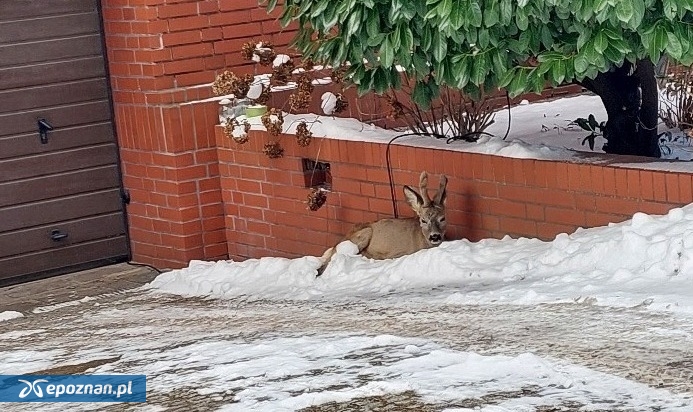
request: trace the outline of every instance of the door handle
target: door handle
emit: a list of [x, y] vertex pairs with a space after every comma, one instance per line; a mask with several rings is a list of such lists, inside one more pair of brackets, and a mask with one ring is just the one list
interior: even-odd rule
[[52, 229], [50, 237], [53, 241], [58, 242], [68, 237], [68, 233], [64, 233], [57, 229]]
[[47, 144], [48, 142], [48, 131], [52, 131], [54, 129], [52, 125], [50, 125], [46, 119], [39, 119], [37, 122], [40, 139], [41, 143], [43, 144]]

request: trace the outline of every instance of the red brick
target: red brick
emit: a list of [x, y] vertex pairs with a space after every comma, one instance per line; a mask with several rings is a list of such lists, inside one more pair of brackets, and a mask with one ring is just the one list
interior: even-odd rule
[[174, 74], [197, 71], [204, 67], [204, 60], [200, 58], [193, 58], [195, 59], [190, 59], [167, 62], [164, 63], [164, 72], [167, 74]]
[[563, 233], [570, 234], [574, 232], [577, 228], [576, 226], [563, 224], [558, 224], [547, 222], [538, 222], [537, 225], [537, 235], [540, 239], [545, 240], [553, 240], [559, 234]]
[[526, 211], [525, 204], [520, 202], [512, 201], [503, 198], [499, 199], [495, 199], [489, 200], [490, 204], [490, 210], [491, 214], [499, 216], [508, 216], [522, 218], [526, 218]]
[[158, 6], [158, 18], [166, 18], [184, 16], [196, 15], [198, 12], [198, 8], [197, 3], [193, 2], [194, 3], [169, 4]]
[[661, 201], [667, 201], [666, 172], [652, 172], [653, 182], [653, 186], [654, 200]]
[[535, 197], [532, 199], [535, 203], [543, 205], [551, 205], [565, 207], [574, 207], [575, 203], [575, 195], [572, 193], [567, 191], [549, 190], [542, 191], [538, 191]]
[[616, 195], [616, 189], [617, 183], [616, 185], [615, 169], [612, 167], [604, 167], [602, 176], [603, 178], [604, 193], [608, 195]]
[[521, 236], [530, 237], [535, 237], [537, 233], [536, 223], [535, 222], [524, 219], [509, 217], [500, 217], [500, 225], [499, 229], [504, 233], [513, 234]]
[[679, 202], [680, 198], [679, 191], [679, 182], [678, 175], [674, 173], [667, 173], [665, 179], [666, 185], [667, 201], [672, 202]]
[[639, 173], [639, 179], [638, 179], [640, 186], [640, 198], [646, 200], [653, 200], [654, 196], [653, 181], [652, 172], [650, 171], [641, 170]]
[[581, 226], [585, 225], [585, 213], [577, 210], [560, 208], [550, 206], [545, 208], [545, 216], [546, 222], [569, 225]]
[[172, 49], [172, 57], [177, 60], [181, 59], [185, 59], [203, 56], [212, 55], [213, 53], [213, 48], [212, 44], [208, 43], [201, 43], [197, 44], [193, 44], [174, 47]]
[[588, 211], [592, 212], [596, 210], [596, 205], [595, 196], [591, 194], [575, 194], [575, 205], [577, 210], [586, 212]]
[[245, 41], [249, 38], [253, 38], [262, 34], [262, 25], [255, 23], [247, 23], [245, 24], [236, 24], [232, 26], [222, 27], [223, 33], [223, 37], [226, 39], [237, 39], [239, 38]]
[[615, 177], [615, 195], [622, 197], [627, 197], [629, 192], [628, 187], [628, 173], [627, 169], [619, 168], [614, 169]]
[[691, 175], [687, 174], [679, 174], [679, 202], [686, 204], [693, 202], [693, 188], [691, 180]]
[[556, 187], [560, 189], [567, 190], [569, 187], [569, 176], [568, 178], [570, 164], [566, 163], [556, 163]]

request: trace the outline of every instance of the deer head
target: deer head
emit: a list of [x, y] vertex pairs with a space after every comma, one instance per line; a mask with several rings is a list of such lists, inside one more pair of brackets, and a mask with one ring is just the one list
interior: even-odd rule
[[419, 218], [419, 221], [424, 238], [433, 246], [437, 246], [443, 241], [446, 228], [445, 208], [447, 177], [441, 174], [439, 187], [433, 199], [430, 198], [428, 192], [428, 177], [425, 171], [420, 174], [420, 192], [418, 193], [409, 186], [404, 186], [404, 194], [407, 201]]

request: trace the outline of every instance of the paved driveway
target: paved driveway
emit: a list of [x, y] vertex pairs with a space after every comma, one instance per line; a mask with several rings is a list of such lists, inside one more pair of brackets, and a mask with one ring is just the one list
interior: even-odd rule
[[[617, 309], [586, 305], [492, 306], [429, 305], [403, 296], [386, 296], [379, 300], [325, 301], [205, 300], [155, 294], [137, 287], [153, 277], [148, 270], [121, 265], [97, 281], [90, 275], [78, 274], [0, 291], [0, 310], [21, 310], [26, 316], [0, 323], [0, 373], [56, 374], [71, 373], [147, 373], [149, 389], [147, 405], [70, 404], [70, 410], [242, 410], [267, 403], [265, 410], [272, 410], [273, 390], [296, 397], [312, 396], [311, 406], [295, 407], [305, 411], [367, 411], [520, 410], [524, 411], [647, 410], [676, 406], [683, 411], [693, 409], [693, 318], [652, 312], [643, 308]], [[376, 372], [420, 350], [436, 351], [445, 350], [514, 357], [529, 353], [587, 368], [664, 390], [678, 401], [653, 398], [650, 405], [633, 406], [628, 399], [594, 399], [593, 405], [559, 393], [562, 385], [529, 383], [514, 388], [487, 392], [482, 396], [466, 397], [460, 386], [448, 388], [458, 395], [423, 396], [414, 389], [400, 388], [376, 396], [370, 393], [342, 400], [330, 398], [320, 403], [320, 391], [335, 393], [354, 385], [372, 385], [390, 372]], [[346, 361], [339, 366], [301, 369], [293, 362], [304, 349], [304, 360], [333, 357]], [[536, 407], [524, 409], [492, 409], [513, 400], [544, 398]], [[256, 374], [235, 375], [239, 364], [251, 364], [259, 370]], [[381, 346], [363, 339], [380, 336], [399, 337]], [[7, 410], [36, 410], [37, 405], [5, 404]], [[66, 410], [67, 404], [41, 404], [41, 410]], [[316, 385], [314, 378], [323, 385], [309, 393], [305, 385]], [[371, 367], [372, 374], [363, 373], [363, 366]], [[51, 303], [41, 293], [53, 294]]]

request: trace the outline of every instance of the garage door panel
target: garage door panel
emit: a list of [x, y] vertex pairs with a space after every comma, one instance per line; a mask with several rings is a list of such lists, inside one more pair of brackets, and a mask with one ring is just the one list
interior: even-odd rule
[[117, 162], [117, 154], [115, 145], [111, 143], [103, 145], [81, 148], [26, 157], [10, 160], [3, 162], [4, 171], [0, 175], [0, 183], [16, 180], [68, 172], [79, 169], [88, 168], [113, 164]]
[[99, 100], [104, 100], [108, 98], [108, 88], [107, 81], [103, 78], [102, 78], [46, 85], [35, 87], [10, 90], [4, 91], [0, 91], [0, 114], [17, 111], [34, 109], [38, 108]]
[[4, 258], [0, 258], [0, 280], [18, 277], [29, 274], [52, 271], [79, 265], [84, 265], [91, 262], [106, 261], [110, 259], [115, 260], [127, 255], [128, 251], [127, 240], [125, 236], [112, 238], [45, 251]]
[[116, 165], [83, 170], [63, 174], [16, 181], [5, 183], [0, 183], [0, 207], [44, 200], [75, 194], [102, 190], [119, 186], [119, 175]]
[[[112, 109], [104, 55], [98, 0], [0, 0], [0, 281], [11, 278], [11, 282], [37, 275], [63, 272], [76, 266], [124, 259], [129, 255], [116, 140], [112, 119]], [[68, 234], [66, 238], [51, 239], [52, 229]], [[42, 138], [40, 130], [49, 129]]]
[[0, 15], [4, 21], [27, 18], [32, 18], [38, 16], [43, 16], [64, 14], [86, 12], [96, 12], [96, 5], [95, 0], [4, 0], [0, 2]]
[[117, 212], [122, 212], [121, 201], [121, 192], [118, 187], [101, 191], [81, 194], [15, 206], [0, 208], [0, 233], [44, 225], [61, 221]]
[[[94, 123], [106, 121], [110, 119], [111, 113], [109, 102], [105, 100], [101, 101], [82, 103], [73, 105], [14, 112], [0, 115], [0, 136], [4, 136], [31, 132], [35, 130], [38, 134], [37, 119], [45, 119], [54, 129], [89, 123]], [[52, 133], [53, 132], [49, 132], [49, 140]]]
[[[84, 13], [53, 16], [33, 16], [25, 19], [0, 22], [0, 44], [12, 42], [13, 43], [32, 41], [43, 39], [58, 38], [75, 36], [92, 33], [99, 33], [100, 27], [97, 12]], [[42, 30], [37, 30], [38, 26]]]
[[38, 131], [34, 131], [27, 134], [0, 137], [0, 160], [35, 154], [39, 154], [97, 144], [101, 144], [109, 142], [114, 142], [114, 134], [112, 125], [109, 121], [103, 123], [77, 126], [51, 131], [49, 135], [48, 143], [44, 144], [41, 143]]
[[22, 66], [31, 63], [38, 63], [57, 60], [66, 60], [97, 55], [102, 55], [101, 38], [98, 34], [94, 34], [71, 38], [30, 42], [8, 45], [0, 45], [0, 67], [7, 67]]
[[84, 79], [101, 77], [105, 77], [105, 70], [103, 58], [99, 56], [68, 61], [47, 63], [0, 69], [0, 90], [25, 87]]
[[[0, 258], [44, 250], [57, 249], [99, 239], [125, 235], [122, 212], [98, 216], [65, 222], [54, 223], [49, 225], [0, 234]], [[54, 240], [52, 236], [54, 231], [58, 231], [60, 235], [66, 235], [66, 237]]]

